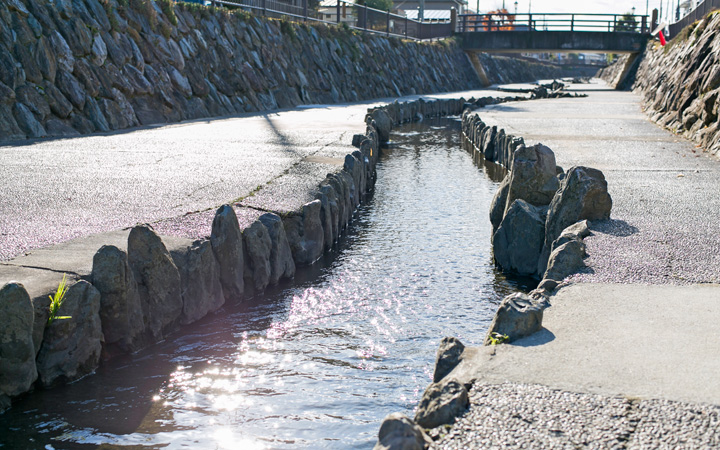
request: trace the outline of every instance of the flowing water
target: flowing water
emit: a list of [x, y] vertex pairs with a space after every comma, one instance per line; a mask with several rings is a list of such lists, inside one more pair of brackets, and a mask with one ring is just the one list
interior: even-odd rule
[[509, 292], [531, 287], [505, 278], [494, 269], [490, 249], [489, 205], [498, 184], [487, 175], [493, 167], [474, 166], [471, 156], [460, 148], [459, 122], [455, 119], [439, 119], [398, 128], [379, 165], [375, 192], [359, 210], [339, 249], [311, 268], [299, 272], [294, 282], [240, 305], [226, 308], [141, 353], [105, 364], [94, 375], [73, 384], [26, 396], [0, 417], [0, 448], [75, 449], [97, 448], [238, 449], [269, 448], [372, 448], [383, 416], [396, 411], [410, 415], [431, 379], [436, 348], [443, 336], [457, 336], [467, 345], [480, 344], [500, 299]]

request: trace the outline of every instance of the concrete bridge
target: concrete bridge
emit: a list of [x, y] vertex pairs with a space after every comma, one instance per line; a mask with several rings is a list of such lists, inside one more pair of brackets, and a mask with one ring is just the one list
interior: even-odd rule
[[649, 36], [650, 28], [647, 16], [623, 15], [579, 14], [486, 14], [482, 15], [458, 15], [458, 31], [462, 39], [463, 49], [472, 52], [532, 53], [539, 52], [567, 53], [574, 52], [625, 53], [637, 53], [643, 48]]

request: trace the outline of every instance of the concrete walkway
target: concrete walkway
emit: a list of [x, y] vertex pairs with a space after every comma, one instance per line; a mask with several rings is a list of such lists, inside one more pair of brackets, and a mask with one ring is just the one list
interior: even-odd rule
[[467, 349], [464, 360], [451, 375], [465, 382], [474, 382], [470, 410], [436, 448], [717, 448], [720, 443], [720, 379], [720, 328], [720, 238], [720, 161], [704, 156], [696, 146], [650, 123], [640, 109], [639, 98], [632, 93], [610, 91], [600, 82], [587, 86], [574, 86], [589, 93], [589, 98], [502, 104], [478, 112], [485, 122], [525, 138], [526, 144], [541, 142], [553, 149], [561, 166], [584, 165], [603, 170], [614, 202], [611, 221], [592, 223], [593, 236], [586, 238], [589, 269], [573, 278], [550, 299], [552, 306], [544, 312], [543, 331], [508, 345]]
[[[186, 237], [208, 235], [215, 207], [243, 198], [246, 207], [282, 210], [294, 209], [305, 201], [309, 187], [315, 187], [326, 175], [328, 166], [342, 164], [344, 155], [353, 151], [352, 135], [365, 132], [364, 117], [368, 108], [396, 99], [380, 99], [373, 102], [342, 105], [313, 105], [293, 110], [243, 115], [237, 117], [201, 120], [164, 126], [150, 127], [69, 139], [51, 139], [0, 144], [0, 261], [6, 261], [30, 251], [77, 238], [123, 229], [141, 223], [154, 223], [159, 232]], [[458, 93], [447, 93], [423, 98], [457, 98], [461, 96], [515, 96], [494, 91], [473, 91]], [[398, 99], [404, 101], [416, 100], [420, 95]]]

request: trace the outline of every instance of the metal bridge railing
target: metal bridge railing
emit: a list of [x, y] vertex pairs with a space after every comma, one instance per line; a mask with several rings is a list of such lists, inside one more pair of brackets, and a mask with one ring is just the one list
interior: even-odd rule
[[682, 29], [691, 24], [702, 19], [707, 14], [714, 10], [720, 9], [720, 0], [704, 0], [696, 6], [696, 8], [688, 13], [681, 19], [679, 21], [669, 25], [669, 36], [673, 37], [680, 33]]
[[330, 24], [345, 24], [350, 28], [367, 32], [418, 40], [432, 39], [451, 36], [453, 32], [450, 20], [419, 21], [385, 11], [375, 9], [342, 0], [338, 0], [331, 6], [322, 6], [315, 8], [310, 8], [307, 0], [203, 0], [206, 4], [234, 9], [238, 8], [254, 14], [278, 18], [282, 17], [289, 18], [299, 21], [309, 21]]
[[586, 14], [562, 14], [558, 13], [542, 14], [470, 14], [460, 15], [458, 21], [458, 31], [462, 32], [503, 31], [592, 31], [641, 33], [645, 34], [650, 32], [648, 16], [630, 15]]

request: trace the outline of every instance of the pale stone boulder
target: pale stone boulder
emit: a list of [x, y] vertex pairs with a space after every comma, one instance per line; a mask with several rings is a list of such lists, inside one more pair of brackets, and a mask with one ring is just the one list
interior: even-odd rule
[[456, 418], [465, 413], [469, 405], [469, 397], [468, 392], [465, 386], [457, 380], [446, 378], [437, 383], [432, 383], [425, 391], [416, 411], [415, 422], [424, 428], [434, 428], [441, 425], [454, 423]]
[[609, 219], [612, 206], [612, 200], [607, 188], [607, 183], [602, 172], [596, 169], [580, 166], [576, 166], [569, 169], [549, 207], [546, 223], [546, 231], [543, 251], [538, 262], [538, 273], [544, 273], [547, 267], [547, 262], [552, 249], [552, 244], [568, 226], [572, 225], [581, 220], [600, 220]]
[[431, 445], [432, 441], [422, 428], [401, 413], [390, 413], [382, 422], [378, 435], [378, 441], [372, 450], [422, 450], [426, 449]]
[[507, 296], [503, 299], [489, 328], [483, 345], [492, 345], [491, 337], [495, 336], [494, 333], [507, 336], [509, 338], [504, 342], [511, 342], [533, 334], [542, 328], [543, 311], [547, 305], [546, 303], [537, 301], [526, 294], [518, 292]]
[[550, 204], [559, 186], [556, 171], [555, 155], [549, 148], [541, 144], [529, 147], [521, 146], [515, 150], [510, 175], [510, 184], [507, 197], [505, 211], [509, 209], [515, 200], [521, 199], [535, 206], [542, 206]]

